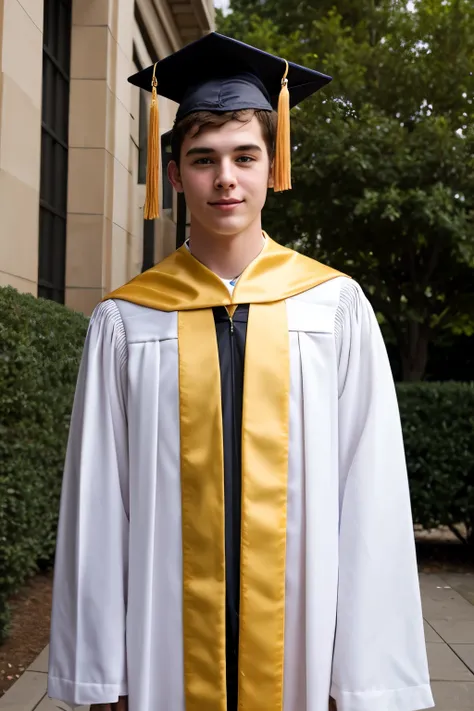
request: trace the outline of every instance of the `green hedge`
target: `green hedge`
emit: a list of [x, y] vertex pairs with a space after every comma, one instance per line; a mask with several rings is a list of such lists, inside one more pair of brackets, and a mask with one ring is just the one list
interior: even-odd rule
[[[442, 525], [448, 526], [467, 542], [474, 543], [473, 529], [474, 525], [474, 383], [443, 382], [437, 383], [398, 384], [397, 388], [403, 429], [409, 475], [414, 520], [427, 529]], [[465, 527], [467, 535], [459, 528], [460, 524]]]
[[58, 304], [19, 293], [11, 288], [0, 288], [0, 640], [7, 634], [9, 618], [7, 600], [41, 564], [46, 566], [53, 559], [61, 479], [70, 414], [79, 361], [87, 328], [87, 319], [81, 314], [73, 312]]
[[[37, 568], [51, 563], [54, 551], [60, 489], [68, 427], [78, 367], [87, 327], [87, 318], [57, 304], [21, 294], [10, 288], [0, 288], [0, 639], [6, 635], [8, 627], [8, 599]], [[474, 384], [450, 383], [421, 383], [397, 385], [407, 454], [414, 519], [425, 527], [464, 524], [472, 538], [474, 519]]]

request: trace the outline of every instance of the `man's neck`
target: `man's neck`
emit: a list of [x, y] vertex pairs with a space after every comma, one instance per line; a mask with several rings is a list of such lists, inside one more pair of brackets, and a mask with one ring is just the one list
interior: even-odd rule
[[232, 279], [239, 276], [245, 269], [261, 252], [264, 244], [260, 220], [255, 225], [251, 225], [248, 229], [235, 235], [213, 235], [192, 221], [190, 233], [190, 249], [194, 257], [221, 278]]

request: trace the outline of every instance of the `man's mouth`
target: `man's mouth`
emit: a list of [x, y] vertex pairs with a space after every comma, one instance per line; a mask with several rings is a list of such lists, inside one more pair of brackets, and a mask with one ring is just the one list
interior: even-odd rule
[[209, 205], [217, 209], [224, 211], [230, 211], [236, 208], [236, 207], [244, 202], [243, 200], [231, 199], [221, 199], [221, 200], [210, 202]]
[[221, 200], [210, 202], [211, 205], [222, 205], [239, 204], [244, 201], [241, 200], [233, 199], [221, 199]]

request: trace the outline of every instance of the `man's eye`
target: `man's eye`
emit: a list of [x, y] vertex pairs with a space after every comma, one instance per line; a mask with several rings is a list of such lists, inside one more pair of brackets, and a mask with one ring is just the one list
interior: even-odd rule
[[255, 161], [255, 159], [253, 157], [249, 156], [240, 156], [237, 160], [237, 161], [246, 163]]
[[192, 164], [197, 165], [207, 165], [211, 163], [212, 161], [208, 158], [202, 158], [197, 160]]

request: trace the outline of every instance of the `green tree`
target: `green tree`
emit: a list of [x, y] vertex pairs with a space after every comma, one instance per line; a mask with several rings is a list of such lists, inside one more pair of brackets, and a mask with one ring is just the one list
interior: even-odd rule
[[286, 0], [233, 0], [231, 14], [218, 16], [218, 27], [221, 32], [334, 76], [332, 84], [292, 112], [293, 192], [270, 196], [265, 211], [265, 228], [279, 241], [296, 246], [300, 251], [340, 268], [361, 282], [380, 317], [387, 335], [398, 345], [404, 380], [419, 380], [425, 372], [429, 344], [443, 328], [470, 335], [474, 332], [474, 43], [474, 5], [471, 0], [420, 0], [410, 3], [393, 0], [342, 0], [297, 2]]

